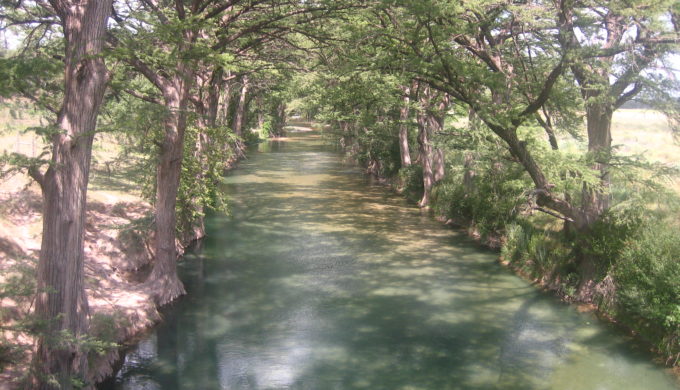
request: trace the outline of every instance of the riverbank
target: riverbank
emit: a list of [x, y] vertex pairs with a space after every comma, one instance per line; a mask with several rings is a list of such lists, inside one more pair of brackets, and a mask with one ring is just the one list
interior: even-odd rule
[[[150, 222], [153, 217], [153, 207], [132, 191], [123, 192], [95, 185], [88, 190], [87, 218], [84, 248], [86, 287], [90, 312], [90, 335], [97, 343], [101, 343], [98, 353], [93, 353], [90, 368], [90, 381], [97, 383], [114, 374], [114, 367], [120, 359], [120, 350], [161, 321], [161, 316], [153, 299], [152, 291], [143, 283], [152, 268], [153, 256], [153, 230]], [[24, 382], [28, 376], [35, 343], [31, 330], [35, 284], [35, 270], [39, 255], [42, 224], [42, 199], [38, 185], [22, 174], [17, 174], [0, 184], [0, 300], [0, 390], [12, 390], [24, 388]], [[183, 235], [176, 243], [179, 257], [195, 241], [201, 239], [202, 229]], [[110, 172], [93, 170], [94, 182], [112, 180]], [[239, 160], [233, 158], [228, 161], [228, 169], [232, 168]]]
[[[664, 367], [673, 376], [680, 388], [680, 367], [677, 362], [680, 355], [667, 356], [667, 351], [660, 350], [653, 341], [644, 331], [649, 325], [642, 322], [632, 325], [629, 318], [613, 309], [617, 304], [613, 295], [615, 287], [610, 276], [595, 286], [596, 294], [596, 299], [585, 302], [578, 299], [567, 284], [567, 280], [554, 268], [551, 273], [539, 272], [544, 270], [537, 267], [538, 259], [529, 257], [519, 261], [509, 257], [507, 251], [508, 242], [512, 240], [507, 233], [500, 231], [481, 231], [477, 224], [443, 213], [441, 205], [437, 202], [445, 203], [446, 199], [438, 199], [435, 194], [431, 205], [427, 209], [433, 218], [450, 227], [463, 231], [480, 245], [498, 252], [498, 261], [500, 265], [511, 270], [515, 274], [529, 282], [538, 289], [558, 297], [563, 302], [574, 305], [581, 312], [591, 312], [602, 321], [613, 326], [628, 337], [637, 348], [648, 351], [652, 360], [660, 366]], [[368, 165], [365, 169], [365, 173], [376, 179], [379, 183], [389, 187], [394, 192], [416, 204], [422, 196], [422, 192], [415, 191], [404, 180], [403, 176], [385, 177], [378, 175], [372, 165]], [[436, 187], [432, 192], [436, 193]]]
[[[88, 201], [85, 248], [85, 265], [86, 289], [90, 309], [91, 335], [108, 346], [112, 343], [121, 344], [160, 321], [160, 316], [151, 298], [151, 292], [141, 283], [151, 264], [150, 239], [148, 232], [139, 222], [145, 220], [153, 212], [151, 206], [140, 198], [130, 194], [114, 194], [103, 191], [91, 191]], [[3, 294], [0, 303], [5, 366], [0, 374], [0, 389], [19, 389], [27, 376], [35, 342], [30, 332], [33, 304], [34, 274], [40, 247], [40, 241], [42, 200], [38, 186], [29, 182], [27, 178], [18, 175], [3, 184], [0, 194], [2, 229], [0, 233], [0, 283], [3, 287]], [[100, 380], [112, 373], [111, 364], [119, 356], [116, 350], [107, 350], [95, 358], [91, 367], [92, 380]]]

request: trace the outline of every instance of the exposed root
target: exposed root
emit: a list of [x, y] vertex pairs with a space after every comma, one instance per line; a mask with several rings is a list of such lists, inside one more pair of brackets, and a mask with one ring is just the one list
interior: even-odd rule
[[180, 296], [181, 296], [187, 293], [182, 283], [175, 274], [156, 276], [153, 272], [149, 279], [143, 284], [149, 293], [156, 305], [161, 306], [168, 304]]

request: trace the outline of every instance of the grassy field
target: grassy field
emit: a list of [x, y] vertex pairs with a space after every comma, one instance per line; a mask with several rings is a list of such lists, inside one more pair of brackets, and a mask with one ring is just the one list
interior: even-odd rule
[[624, 154], [631, 155], [640, 154], [650, 161], [677, 165], [680, 160], [680, 144], [675, 141], [668, 122], [665, 116], [657, 111], [636, 109], [619, 110], [615, 113], [612, 130], [613, 145], [620, 145], [620, 151]]
[[[120, 201], [135, 201], [139, 199], [139, 183], [136, 183], [137, 173], [131, 167], [132, 156], [120, 157], [122, 149], [113, 135], [100, 133], [95, 136], [93, 147], [93, 153], [90, 182], [88, 194], [91, 199], [105, 202], [109, 202], [116, 199]], [[29, 104], [0, 104], [0, 153], [19, 153], [31, 157], [37, 157], [43, 150], [47, 146], [41, 137], [30, 131], [31, 127], [44, 125], [45, 120], [41, 120], [37, 113], [31, 109]], [[0, 180], [0, 191], [8, 191], [15, 190], [29, 183], [29, 179], [23, 175], [17, 174], [6, 180]]]

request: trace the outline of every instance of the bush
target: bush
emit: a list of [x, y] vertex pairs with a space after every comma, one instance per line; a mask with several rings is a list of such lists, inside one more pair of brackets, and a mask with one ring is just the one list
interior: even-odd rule
[[454, 175], [448, 175], [443, 182], [438, 183], [433, 190], [433, 206], [436, 212], [464, 223], [474, 224], [482, 236], [492, 235], [497, 236], [502, 235], [506, 226], [515, 221], [519, 214], [520, 205], [526, 201], [525, 190], [532, 187], [522, 170], [513, 165], [507, 166], [488, 161], [485, 169], [482, 163], [477, 167], [474, 188], [469, 192], [464, 188], [462, 174]]
[[273, 127], [272, 120], [271, 116], [267, 116], [265, 121], [262, 126], [259, 133], [259, 137], [262, 139], [267, 139], [271, 137], [273, 133]]
[[458, 181], [459, 175], [449, 175], [444, 178], [444, 180], [436, 184], [432, 191], [432, 206], [435, 213], [462, 223], [468, 223], [472, 221], [474, 214], [472, 199], [466, 195], [465, 189], [462, 183], [462, 177]]
[[669, 225], [658, 223], [646, 223], [641, 229], [639, 236], [626, 242], [614, 270], [617, 300], [620, 308], [635, 322], [641, 322], [645, 325], [635, 327], [649, 333], [645, 335], [656, 340], [658, 348], [668, 355], [680, 353], [680, 233]]
[[423, 178], [423, 171], [421, 166], [417, 165], [413, 165], [399, 169], [398, 174], [398, 186], [403, 195], [407, 197], [410, 200], [415, 202], [419, 201], [423, 194], [424, 189]]
[[640, 229], [644, 221], [644, 214], [646, 211], [643, 205], [636, 204], [631, 207], [610, 208], [598, 221], [594, 223], [587, 235], [579, 238], [585, 245], [580, 245], [584, 255], [593, 259], [595, 264], [600, 265], [599, 273], [600, 277], [604, 277], [609, 271], [611, 267], [620, 257], [622, 252], [626, 249], [627, 245], [639, 235]]

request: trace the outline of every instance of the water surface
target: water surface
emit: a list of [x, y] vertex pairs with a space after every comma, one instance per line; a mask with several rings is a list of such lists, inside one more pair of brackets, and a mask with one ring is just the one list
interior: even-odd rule
[[224, 180], [232, 205], [232, 216], [212, 216], [203, 248], [187, 256], [180, 269], [189, 294], [167, 311], [164, 323], [129, 353], [112, 389], [305, 389], [316, 390], [387, 389], [572, 389], [576, 390], [675, 389], [674, 381], [643, 352], [635, 351], [622, 335], [598, 323], [591, 315], [579, 313], [540, 292], [496, 263], [497, 254], [478, 247], [463, 235], [444, 226], [380, 186], [374, 185], [357, 169], [342, 163], [341, 156], [323, 145], [317, 134], [302, 134], [288, 140], [265, 143]]

